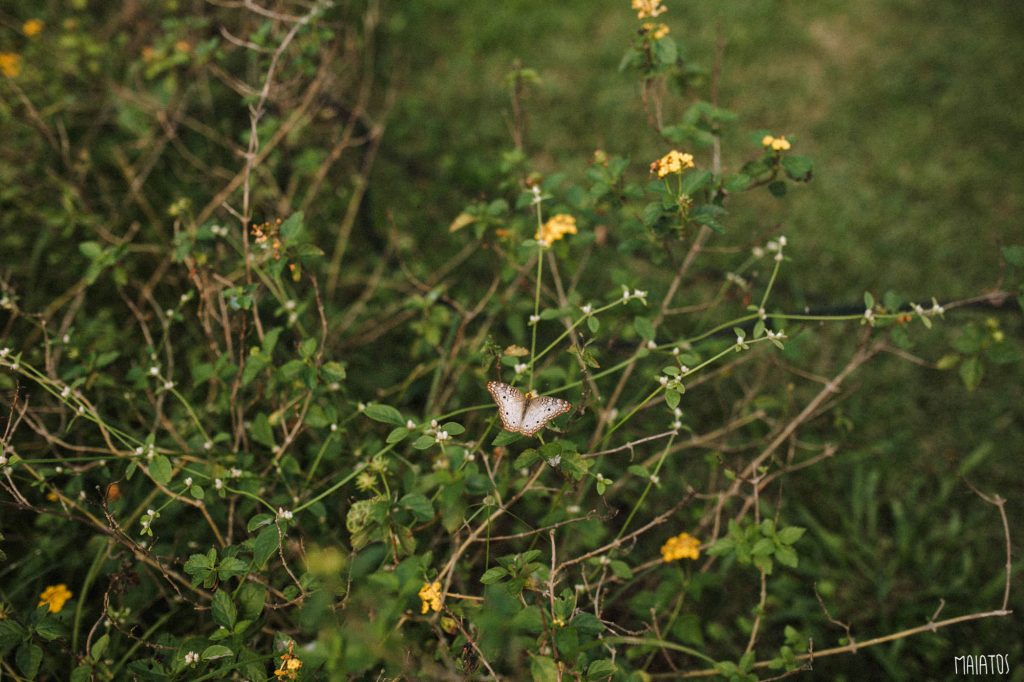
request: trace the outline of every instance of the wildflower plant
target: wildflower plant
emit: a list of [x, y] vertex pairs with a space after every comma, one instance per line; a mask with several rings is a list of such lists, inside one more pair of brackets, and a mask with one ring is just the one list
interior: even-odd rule
[[[0, 55], [5, 88], [35, 87], [25, 108], [1, 113], [36, 135], [37, 152], [1, 168], [11, 205], [0, 243], [13, 257], [1, 273], [0, 378], [4, 410], [0, 458], [4, 575], [0, 600], [0, 652], [5, 670], [27, 679], [336, 679], [377, 677], [630, 680], [681, 673], [741, 680], [791, 673], [819, 658], [858, 654], [854, 636], [837, 637], [825, 602], [840, 598], [828, 559], [841, 540], [790, 487], [833, 461], [851, 429], [838, 394], [883, 353], [913, 360], [913, 342], [934, 335], [960, 305], [867, 294], [853, 312], [795, 311], [788, 296], [786, 263], [809, 256], [779, 225], [733, 218], [742, 208], [812, 190], [813, 166], [796, 135], [744, 130], [683, 52], [683, 33], [661, 0], [623, 1], [623, 71], [639, 80], [636, 121], [648, 125], [656, 152], [638, 158], [633, 149], [579, 150], [585, 168], [562, 172], [527, 152], [526, 96], [544, 77], [517, 64], [512, 76], [512, 142], [483, 191], [466, 193], [466, 205], [440, 218], [419, 207], [372, 207], [373, 173], [400, 88], [373, 52], [401, 22], [383, 22], [377, 3], [287, 3], [288, 11], [208, 5], [184, 18], [141, 9], [161, 30], [140, 36], [107, 10], [23, 19], [21, 45], [33, 62]], [[968, 390], [980, 389], [986, 367], [1019, 361], [999, 320], [963, 323], [938, 366], [958, 370]], [[486, 389], [489, 380], [569, 403], [535, 430], [507, 431]], [[86, 58], [65, 80], [81, 89], [102, 69], [114, 84], [86, 111], [72, 110], [47, 74], [68, 66], [73, 56]], [[932, 630], [1009, 615], [1009, 565], [1000, 603], [969, 601], [955, 617], [928, 620]], [[38, 194], [60, 198], [37, 213], [51, 232], [76, 240], [71, 252], [7, 228], [29, 224]], [[1010, 538], [1003, 497], [983, 493], [960, 500], [976, 519], [989, 504], [999, 510], [996, 536]], [[111, 56], [92, 31], [106, 20], [124, 49]], [[909, 619], [879, 634], [884, 641], [914, 636], [922, 623]], [[1009, 247], [1007, 264], [1024, 269], [1020, 247]], [[948, 588], [980, 599], [965, 582]]]

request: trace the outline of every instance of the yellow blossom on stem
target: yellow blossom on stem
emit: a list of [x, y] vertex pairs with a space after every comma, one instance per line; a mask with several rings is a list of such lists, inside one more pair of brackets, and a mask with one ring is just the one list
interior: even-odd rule
[[694, 159], [692, 155], [688, 153], [682, 153], [677, 150], [673, 150], [650, 165], [650, 169], [652, 173], [657, 173], [659, 178], [663, 178], [670, 174], [680, 173], [687, 169], [694, 168]]
[[0, 54], [0, 73], [9, 78], [15, 78], [21, 73], [21, 55], [15, 53], [5, 52]]
[[73, 594], [68, 589], [65, 583], [49, 586], [44, 589], [40, 596], [39, 606], [48, 605], [49, 613], [58, 613], [63, 607], [66, 601], [72, 598]]
[[302, 667], [303, 663], [298, 657], [293, 654], [294, 645], [294, 641], [290, 641], [288, 645], [288, 651], [280, 656], [282, 661], [278, 669], [274, 671], [275, 678], [289, 680], [297, 680], [298, 672]]
[[670, 33], [670, 29], [665, 23], [645, 22], [642, 26], [643, 31], [649, 35], [654, 40], [660, 40]]
[[442, 603], [441, 583], [437, 581], [430, 583], [425, 583], [419, 591], [418, 595], [422, 602], [421, 613], [426, 614], [431, 610], [437, 612], [441, 611]]
[[561, 239], [567, 234], [577, 234], [577, 227], [575, 218], [567, 214], [557, 214], [551, 218], [539, 228], [535, 235], [536, 240], [548, 246], [554, 242]]
[[762, 140], [762, 145], [774, 151], [785, 151], [791, 149], [791, 144], [784, 136], [776, 137], [767, 134]]
[[25, 36], [32, 38], [41, 32], [44, 26], [44, 22], [38, 19], [31, 19], [24, 22], [22, 26], [22, 31]]
[[183, 53], [188, 53], [191, 49], [191, 44], [187, 41], [181, 40], [176, 42], [174, 46], [176, 51]]
[[667, 11], [667, 7], [662, 6], [662, 0], [632, 0], [631, 6], [633, 10], [637, 11], [637, 16], [639, 19], [654, 18]]
[[667, 540], [661, 548], [661, 552], [664, 562], [669, 562], [681, 559], [691, 559], [696, 560], [699, 556], [700, 541], [696, 538], [684, 532]]

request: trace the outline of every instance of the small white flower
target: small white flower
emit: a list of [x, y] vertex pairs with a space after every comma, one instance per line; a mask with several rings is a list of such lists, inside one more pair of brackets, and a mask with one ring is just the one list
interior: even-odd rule
[[151, 517], [154, 517], [156, 513], [154, 509], [150, 508], [148, 508], [146, 513]]
[[566, 507], [567, 513], [572, 514], [578, 514], [581, 510], [581, 506], [573, 504]]
[[214, 486], [216, 490], [221, 490], [224, 486], [223, 480], [219, 478], [215, 478], [214, 482]]
[[149, 367], [149, 374], [154, 377], [159, 375], [160, 369], [160, 367], [156, 365]]
[[15, 371], [19, 370], [20, 366], [18, 362], [14, 361], [11, 365], [11, 369]]
[[744, 338], [746, 338], [742, 335], [737, 335], [736, 340], [736, 344], [741, 345], [744, 343]]
[[330, 430], [332, 433], [337, 431], [338, 427], [337, 423], [332, 423], [330, 426]]
[[206, 441], [203, 445], [203, 449], [207, 451], [213, 450], [212, 449], [214, 444], [210, 441]]
[[630, 300], [630, 293], [628, 289], [624, 287], [623, 290], [623, 302], [626, 302]]
[[140, 446], [135, 448], [134, 453], [135, 455], [140, 456], [143, 454], [143, 448]]
[[660, 478], [659, 476], [655, 474], [651, 474], [649, 478], [650, 482], [655, 485], [658, 485], [660, 482]]
[[521, 375], [528, 369], [528, 365], [525, 363], [518, 363], [514, 366], [514, 370], [517, 375]]
[[765, 308], [761, 307], [760, 307], [757, 312], [758, 316], [761, 320], [765, 320], [767, 316], [766, 317], [766, 313]]
[[924, 308], [920, 305], [916, 303], [911, 303], [911, 306], [915, 312], [920, 316], [924, 316], [925, 312]]
[[599, 559], [599, 563], [602, 565], [606, 565], [610, 564], [611, 560], [610, 559], [607, 555], [602, 555]]
[[78, 495], [78, 496], [80, 500], [85, 500], [87, 497], [85, 490], [81, 490]]
[[658, 377], [658, 380], [661, 385], [661, 386], [665, 386], [669, 383], [669, 379], [666, 375], [662, 375]]
[[657, 343], [653, 340], [649, 340], [646, 345], [647, 349], [652, 350], [656, 350], [657, 348]]
[[682, 422], [681, 421], [677, 419], [672, 423], [671, 428], [675, 430], [679, 430], [682, 426]]
[[166, 311], [165, 309], [165, 316], [169, 318], [173, 318], [175, 310], [171, 309], [167, 309]]
[[781, 262], [783, 259], [783, 255], [781, 251], [774, 256], [774, 260], [777, 262]]
[[589, 304], [583, 305], [581, 309], [584, 315], [589, 315], [593, 312], [593, 308], [591, 304], [587, 303]]
[[278, 507], [279, 508], [277, 512], [278, 517], [284, 520], [291, 520], [293, 517], [293, 511]]
[[443, 430], [437, 432], [435, 437], [437, 442], [440, 443], [445, 441], [449, 439], [449, 435], [447, 431]]
[[437, 429], [439, 425], [438, 421], [436, 419], [432, 419], [430, 424], [432, 429]]
[[6, 466], [8, 462], [8, 458], [4, 455], [0, 455], [0, 467]]
[[607, 419], [610, 421], [614, 421], [618, 417], [619, 413], [618, 408], [612, 408], [608, 413]]
[[187, 293], [180, 295], [180, 303], [184, 304], [188, 302], [189, 300], [189, 295]]
[[648, 292], [636, 289], [632, 293], [632, 298], [640, 299], [642, 300], [646, 298]]
[[536, 325], [540, 320], [540, 316], [535, 314], [531, 314], [529, 318], [529, 325]]
[[70, 395], [71, 394], [71, 390], [69, 386], [64, 386], [60, 393], [61, 398], [67, 399]]
[[199, 662], [200, 658], [198, 653], [194, 651], [190, 651], [185, 654], [184, 661], [186, 665], [194, 666]]
[[766, 247], [767, 251], [774, 252], [778, 251], [780, 247], [779, 242], [772, 240], [766, 243]]
[[288, 317], [288, 324], [293, 325], [297, 322], [299, 316], [295, 313], [290, 313]]
[[556, 455], [548, 459], [547, 462], [548, 465], [553, 468], [557, 467], [561, 461], [561, 455]]
[[531, 201], [531, 205], [535, 205], [539, 204], [543, 201], [541, 188], [537, 185], [532, 185], [531, 190], [533, 197]]
[[870, 323], [874, 322], [873, 321], [875, 316], [874, 311], [870, 308], [865, 310], [863, 317]]
[[84, 406], [80, 405], [79, 405], [77, 409], [77, 413], [82, 416], [85, 412]]
[[680, 365], [680, 370], [683, 375], [687, 374], [691, 371], [689, 367], [685, 365]]
[[65, 333], [62, 338], [62, 342], [65, 344], [69, 344], [71, 339], [70, 335], [66, 333]]
[[675, 409], [674, 407], [673, 413], [676, 418], [681, 418], [683, 412], [681, 408], [676, 407]]
[[63, 467], [61, 466], [56, 466], [54, 470], [56, 472], [55, 473], [59, 474], [63, 473]]
[[584, 585], [579, 583], [575, 584], [574, 585], [574, 591], [577, 592], [582, 592], [586, 589]]
[[296, 310], [297, 304], [294, 300], [287, 300], [284, 304], [284, 308], [289, 311]]
[[943, 305], [942, 307], [934, 297], [932, 300], [933, 305], [929, 312], [934, 315], [941, 315], [945, 312]]
[[238, 478], [242, 477], [243, 473], [241, 469], [236, 467], [230, 468], [229, 474], [231, 478]]
[[172, 380], [168, 380], [164, 382], [163, 388], [168, 391], [174, 388], [175, 384]]
[[680, 354], [680, 350], [678, 347], [674, 347], [671, 351], [672, 356], [677, 356]]
[[184, 481], [186, 488], [190, 488], [192, 486], [193, 482], [193, 481], [192, 477], [187, 477]]
[[762, 258], [765, 254], [765, 249], [760, 246], [755, 246], [752, 250], [752, 255], [758, 259]]
[[106, 466], [107, 462], [105, 459], [100, 459], [102, 460], [98, 460], [99, 467], [100, 466]]
[[476, 454], [471, 452], [465, 455], [465, 460], [471, 462], [472, 462], [476, 460]]
[[360, 401], [357, 405], [357, 411], [360, 412], [364, 412], [366, 408], [366, 404]]
[[787, 238], [783, 235], [784, 236], [780, 236], [778, 240], [780, 248], [785, 247], [787, 244]]

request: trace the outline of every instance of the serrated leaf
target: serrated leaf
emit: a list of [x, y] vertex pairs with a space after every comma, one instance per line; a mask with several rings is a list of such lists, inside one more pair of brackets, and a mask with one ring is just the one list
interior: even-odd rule
[[250, 429], [250, 435], [254, 441], [272, 450], [275, 446], [275, 442], [272, 428], [270, 424], [269, 419], [265, 413], [258, 413], [252, 422]]
[[803, 536], [806, 531], [804, 528], [795, 526], [789, 526], [780, 530], [777, 535], [778, 541], [785, 545], [792, 545]]
[[211, 611], [214, 622], [223, 627], [229, 630], [233, 629], [237, 618], [237, 610], [229, 594], [223, 590], [217, 590], [214, 594], [211, 606]]
[[595, 681], [605, 680], [613, 676], [618, 669], [615, 663], [610, 659], [601, 659], [592, 662], [587, 669], [586, 677], [588, 681]]
[[499, 581], [503, 578], [508, 575], [508, 570], [499, 566], [497, 567], [493, 567], [487, 570], [480, 578], [480, 582], [484, 584], [493, 584]]
[[776, 548], [774, 541], [769, 538], [762, 538], [756, 542], [751, 550], [751, 554], [756, 557], [770, 555], [775, 552]]
[[558, 682], [559, 678], [557, 665], [553, 659], [547, 656], [537, 656], [531, 654], [531, 658], [530, 669], [533, 682]]
[[261, 570], [267, 561], [278, 549], [280, 540], [277, 527], [274, 525], [269, 525], [260, 532], [255, 541], [253, 547], [253, 566], [255, 570]]
[[30, 642], [23, 642], [16, 651], [15, 660], [18, 668], [24, 676], [30, 679], [34, 679], [38, 673], [43, 657], [43, 652], [42, 648]]
[[424, 495], [420, 493], [411, 493], [404, 496], [399, 500], [399, 504], [409, 510], [418, 521], [427, 521], [433, 518], [434, 514], [433, 506], [430, 500]]
[[798, 558], [796, 553], [790, 546], [782, 546], [777, 548], [774, 554], [774, 558], [782, 565], [793, 568], [797, 567], [798, 563]]
[[247, 525], [247, 530], [250, 534], [257, 529], [273, 522], [275, 515], [267, 513], [262, 513], [254, 516], [250, 519]]
[[211, 645], [204, 650], [201, 655], [201, 660], [208, 661], [233, 656], [233, 651], [228, 647], [221, 645]]

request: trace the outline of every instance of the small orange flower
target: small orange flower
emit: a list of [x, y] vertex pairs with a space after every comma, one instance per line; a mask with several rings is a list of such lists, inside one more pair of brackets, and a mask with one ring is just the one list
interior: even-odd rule
[[73, 594], [68, 589], [66, 584], [62, 583], [46, 587], [40, 596], [39, 606], [48, 605], [49, 613], [57, 613], [61, 611], [66, 601], [72, 598]]
[[669, 562], [680, 559], [689, 559], [696, 560], [699, 556], [700, 541], [696, 538], [684, 532], [667, 540], [661, 548], [661, 552], [664, 562]]
[[21, 65], [22, 59], [20, 54], [5, 52], [0, 54], [0, 72], [7, 78], [15, 78], [21, 73]]
[[22, 26], [22, 31], [24, 35], [30, 38], [34, 37], [42, 31], [44, 26], [44, 22], [38, 19], [31, 19], [24, 22]]
[[280, 656], [282, 662], [279, 668], [274, 671], [275, 677], [282, 680], [297, 680], [298, 672], [302, 667], [303, 663], [298, 657], [293, 654], [294, 645], [294, 641], [290, 641], [288, 645], [288, 651]]
[[191, 51], [191, 44], [187, 41], [181, 40], [176, 42], [174, 46], [176, 51], [183, 53], [187, 53]]
[[144, 46], [141, 52], [141, 57], [144, 62], [149, 63], [153, 61], [156, 57], [156, 50], [151, 46]]

